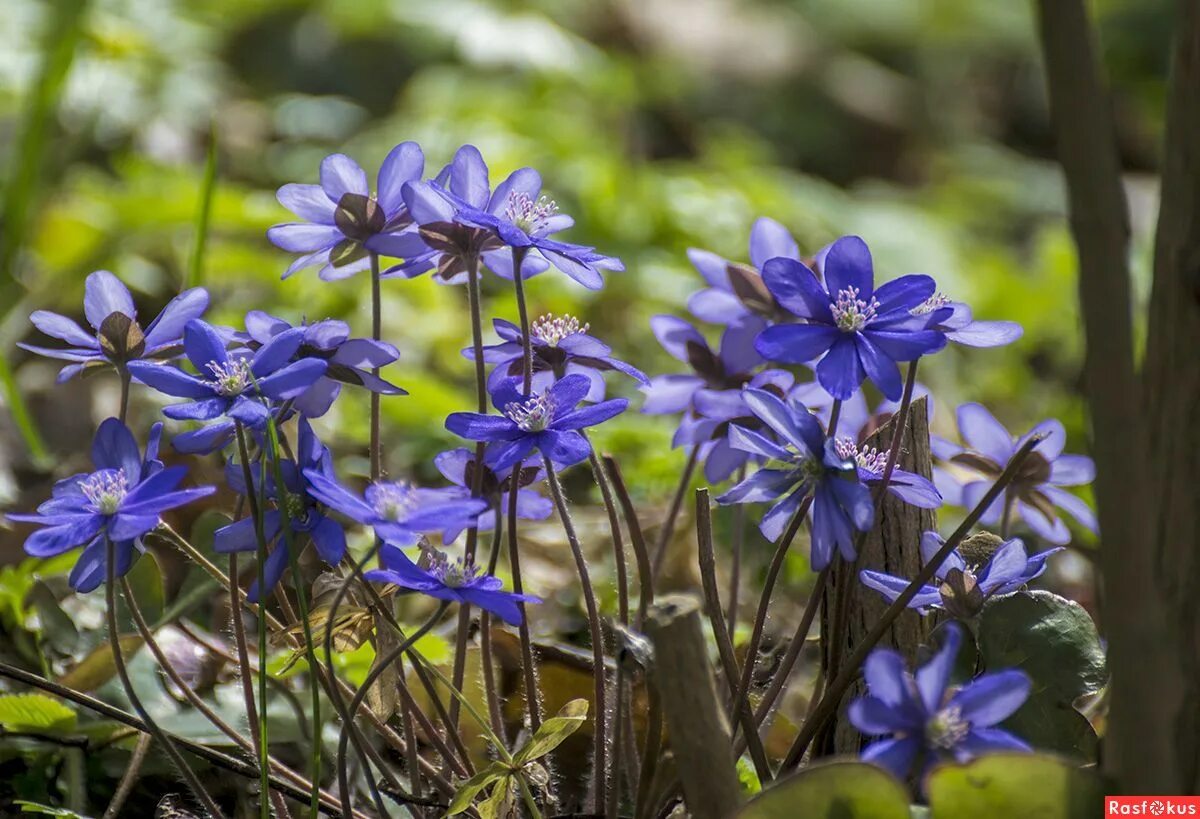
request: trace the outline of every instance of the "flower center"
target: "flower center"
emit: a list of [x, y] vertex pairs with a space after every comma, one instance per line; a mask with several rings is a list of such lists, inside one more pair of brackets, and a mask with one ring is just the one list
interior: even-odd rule
[[546, 221], [559, 212], [556, 202], [543, 195], [536, 200], [532, 199], [527, 193], [514, 191], [509, 195], [504, 214], [506, 218], [527, 234], [532, 234], [545, 225]]
[[212, 376], [210, 380], [218, 394], [228, 397], [240, 395], [253, 380], [249, 363], [244, 359], [236, 359], [223, 364], [213, 361], [206, 365]]
[[938, 749], [947, 750], [951, 749], [963, 741], [968, 735], [970, 728], [970, 723], [962, 717], [961, 707], [952, 705], [937, 712], [927, 722], [925, 728], [928, 741], [931, 746]]
[[126, 475], [123, 469], [106, 469], [93, 474], [83, 481], [80, 489], [99, 514], [106, 515], [114, 515], [128, 491]]
[[575, 317], [568, 315], [556, 317], [551, 314], [546, 314], [535, 320], [531, 326], [531, 333], [533, 337], [547, 344], [554, 346], [568, 336], [580, 333], [587, 333], [590, 327], [589, 323], [582, 324]]
[[479, 569], [472, 563], [459, 558], [452, 560], [443, 552], [434, 552], [429, 570], [441, 583], [450, 588], [459, 588], [469, 584], [480, 575]]
[[522, 402], [512, 402], [504, 407], [503, 412], [511, 420], [524, 432], [541, 432], [548, 427], [553, 418], [554, 404], [548, 393], [544, 393]]
[[835, 302], [831, 306], [831, 311], [836, 324], [842, 331], [849, 332], [861, 330], [865, 326], [875, 317], [879, 303], [873, 295], [868, 302], [859, 298], [859, 289], [855, 287], [849, 287], [838, 291]]
[[860, 449], [849, 436], [839, 436], [835, 441], [835, 451], [840, 458], [853, 461], [860, 467], [871, 472], [879, 472], [884, 468], [886, 456], [875, 447], [864, 447]]
[[381, 483], [375, 485], [374, 507], [376, 512], [380, 517], [392, 522], [397, 522], [405, 518], [414, 506], [415, 496], [412, 488], [409, 484], [401, 482]]
[[950, 302], [950, 298], [939, 292], [910, 310], [910, 314], [915, 316], [926, 315], [947, 306]]
[[307, 515], [306, 503], [303, 495], [285, 491], [282, 494], [282, 505], [285, 512], [291, 520], [302, 521]]

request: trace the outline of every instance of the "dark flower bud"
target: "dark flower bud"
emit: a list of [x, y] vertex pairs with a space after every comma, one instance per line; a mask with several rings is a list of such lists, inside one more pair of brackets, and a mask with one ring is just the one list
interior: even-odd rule
[[961, 619], [971, 619], [981, 610], [985, 597], [973, 573], [955, 568], [948, 571], [939, 588], [945, 610], [954, 617]]
[[980, 531], [964, 539], [957, 550], [968, 566], [977, 567], [985, 565], [991, 558], [1003, 543], [1003, 539], [989, 532]]
[[374, 235], [382, 232], [386, 225], [386, 216], [375, 200], [365, 195], [354, 193], [347, 193], [342, 196], [334, 213], [335, 224], [346, 237], [362, 242]]
[[115, 312], [108, 315], [101, 324], [98, 334], [98, 340], [102, 351], [111, 361], [120, 362], [139, 358], [145, 350], [145, 338], [142, 328], [134, 319], [120, 312]]

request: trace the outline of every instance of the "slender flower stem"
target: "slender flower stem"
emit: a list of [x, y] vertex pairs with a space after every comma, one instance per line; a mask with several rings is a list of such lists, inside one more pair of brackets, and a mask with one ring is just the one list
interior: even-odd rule
[[522, 341], [523, 365], [522, 370], [523, 376], [522, 385], [524, 394], [528, 394], [532, 387], [533, 362], [532, 357], [532, 342], [530, 336], [530, 325], [521, 269], [527, 252], [526, 248], [512, 247], [512, 259], [514, 275], [514, 292], [517, 305]]
[[190, 789], [209, 814], [215, 818], [223, 815], [213, 798], [204, 788], [194, 772], [170, 739], [149, 714], [135, 690], [130, 679], [120, 643], [120, 636], [117, 620], [116, 583], [116, 548], [114, 542], [105, 534], [106, 560], [106, 614], [108, 634], [116, 671], [131, 705], [155, 740], [170, 757]]
[[[504, 725], [498, 693], [492, 654], [491, 621], [490, 611], [482, 610], [480, 620], [480, 652], [485, 694], [492, 729], [498, 738], [504, 739]], [[494, 511], [493, 535], [486, 574], [494, 576], [502, 544], [502, 525], [503, 513], [498, 503]]]
[[634, 819], [645, 819], [647, 812], [653, 808], [652, 802], [654, 797], [653, 788], [663, 737], [663, 718], [660, 698], [656, 686], [650, 685], [647, 692], [648, 703], [646, 736], [638, 780], [638, 786], [635, 801]]
[[338, 774], [339, 792], [343, 794], [343, 804], [348, 804], [345, 796], [349, 791], [347, 756], [347, 747], [357, 713], [370, 689], [386, 669], [437, 623], [450, 604], [443, 600], [428, 621], [376, 662], [364, 679], [363, 684], [359, 687], [347, 708], [347, 717], [343, 724], [338, 743], [336, 767]]
[[117, 366], [120, 385], [119, 413], [118, 417], [121, 423], [125, 424], [127, 420], [130, 391], [131, 375], [126, 367], [122, 364]]
[[634, 624], [635, 628], [640, 629], [645, 618], [649, 605], [653, 603], [653, 573], [644, 536], [635, 507], [630, 496], [618, 463], [611, 455], [604, 455], [603, 459], [608, 472], [613, 490], [621, 506], [628, 530], [635, 557], [639, 580], [639, 599], [637, 612]]
[[[249, 459], [249, 450], [244, 427], [240, 422], [235, 422], [236, 437], [248, 504], [257, 543], [256, 562], [258, 588], [261, 602], [265, 593], [265, 566], [267, 558], [267, 548], [263, 525], [263, 512], [257, 496]], [[267, 643], [266, 621], [260, 616], [257, 620], [259, 664], [258, 716], [259, 752], [259, 763], [261, 771], [261, 792], [266, 794], [269, 788], [269, 748], [268, 725], [266, 717], [267, 703], [266, 691]], [[268, 800], [260, 800], [260, 819], [270, 819]], [[265, 475], [260, 487], [265, 492]], [[236, 577], [230, 577], [231, 584], [237, 584]]]
[[788, 770], [798, 765], [816, 733], [837, 709], [843, 696], [857, 676], [860, 667], [867, 656], [924, 585], [932, 579], [945, 561], [972, 529], [984, 513], [1013, 480], [1025, 460], [1046, 436], [1033, 436], [1024, 443], [1013, 456], [1000, 476], [981, 500], [970, 512], [933, 557], [923, 565], [909, 584], [886, 610], [857, 646], [849, 659], [830, 683], [810, 719], [806, 721], [784, 760], [781, 770]]
[[693, 446], [683, 471], [666, 518], [660, 531], [653, 558], [652, 575], [652, 581], [657, 582], [665, 562], [666, 552], [674, 532], [675, 525], [698, 462], [699, 454], [699, 446]]
[[593, 768], [594, 788], [592, 813], [600, 813], [603, 809], [603, 796], [607, 777], [606, 754], [606, 673], [602, 630], [598, 607], [585, 559], [554, 465], [548, 456], [543, 455], [543, 461], [551, 494], [559, 515], [576, 564], [588, 618], [592, 646], [595, 711], [594, 752]]
[[1000, 527], [1000, 537], [1005, 540], [1009, 539], [1010, 535], [1013, 509], [1015, 502], [1015, 498], [1009, 496], [1006, 491], [1002, 501], [1003, 505], [1003, 509]]
[[[537, 671], [526, 607], [523, 600], [517, 599], [516, 604], [521, 614], [521, 619], [518, 629], [521, 651], [526, 709], [532, 731], [536, 732], [541, 725], [542, 706], [537, 677]], [[517, 522], [517, 508], [518, 494], [514, 486], [508, 497], [507, 524], [507, 538], [510, 569], [514, 593], [523, 595], [524, 591], [520, 562]]]
[[146, 757], [152, 742], [152, 736], [148, 734], [140, 734], [127, 767], [110, 802], [103, 815], [102, 819], [117, 819], [123, 807], [138, 779]]
[[[726, 628], [731, 640], [735, 636], [739, 603], [742, 554], [744, 544], [746, 519], [745, 504], [736, 504], [733, 510], [733, 521], [731, 567], [729, 586], [729, 599], [726, 617]], [[744, 464], [738, 471], [736, 481], [739, 485], [745, 479], [747, 470]]]
[[[696, 489], [696, 521], [699, 563], [705, 600], [705, 609], [716, 641], [724, 679], [731, 696], [735, 696], [738, 676], [738, 669], [732, 641], [723, 621], [716, 574], [709, 492], [707, 488]], [[763, 784], [771, 781], [771, 769], [764, 749], [757, 732], [748, 698], [730, 700], [730, 717], [740, 723], [749, 749], [756, 773]]]
[[[250, 733], [256, 758], [262, 761], [264, 757], [261, 734], [258, 729], [259, 721], [253, 682], [256, 671], [252, 668], [249, 658], [248, 646], [242, 612], [235, 604], [231, 609], [231, 623], [234, 636], [239, 668], [239, 676], [248, 723], [251, 727]], [[229, 574], [228, 583], [232, 595], [240, 595], [238, 564], [238, 552], [230, 552], [229, 557]], [[260, 656], [258, 674], [262, 680], [261, 668], [265, 666], [265, 657]]]
[[[600, 491], [608, 520], [613, 543], [613, 551], [615, 564], [618, 596], [618, 617], [623, 626], [629, 624], [628, 580], [624, 546], [619, 520], [614, 501], [612, 490], [603, 467], [593, 447], [589, 460], [595, 481]], [[583, 431], [581, 432], [591, 446], [591, 441]]]
[[[370, 390], [370, 478], [377, 481], [382, 473], [381, 420], [381, 397], [378, 392]], [[372, 340], [381, 341], [382, 331], [381, 280], [379, 257], [378, 254], [371, 252], [369, 256], [371, 268], [372, 300]], [[372, 374], [378, 377], [381, 368], [373, 367]]]
[[[468, 304], [472, 334], [477, 413], [488, 414], [488, 398], [483, 347], [482, 312], [478, 256], [466, 257]], [[453, 684], [457, 690], [462, 691], [465, 679], [468, 639], [471, 617], [471, 606], [464, 604], [460, 606], [452, 673]], [[479, 497], [482, 490], [483, 462], [486, 446], [485, 442], [478, 442], [475, 447], [474, 468], [471, 483], [471, 497]], [[478, 542], [478, 526], [467, 529], [463, 560], [470, 562], [475, 559]], [[458, 732], [460, 705], [456, 698], [451, 698], [449, 705], [450, 730]]]
[[741, 676], [734, 698], [734, 702], [747, 700], [759, 649], [764, 631], [767, 613], [771, 597], [792, 542], [797, 534], [812, 501], [811, 493], [801, 503], [780, 540], [769, 567], [757, 608], [750, 639], [746, 649]]

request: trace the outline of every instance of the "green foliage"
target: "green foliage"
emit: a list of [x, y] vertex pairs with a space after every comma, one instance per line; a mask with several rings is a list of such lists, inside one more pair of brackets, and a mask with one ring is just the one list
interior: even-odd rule
[[0, 695], [0, 726], [10, 730], [70, 731], [76, 724], [76, 714], [72, 709], [57, 700], [42, 694], [29, 693], [23, 694]]
[[1092, 819], [1102, 814], [1103, 783], [1094, 769], [1082, 769], [1077, 764], [1045, 754], [1004, 753], [985, 756], [965, 765], [948, 765], [937, 768], [928, 778], [926, 786], [931, 806], [931, 819], [1013, 819]]
[[855, 762], [830, 762], [807, 768], [775, 784], [749, 803], [739, 814], [739, 819], [788, 819], [798, 816], [814, 819], [909, 819], [909, 797], [906, 788], [883, 769], [870, 764]]
[[1095, 625], [1082, 606], [1052, 593], [1040, 591], [1020, 592], [991, 600], [981, 612], [977, 637], [980, 655], [987, 669], [1019, 668], [1029, 674], [1033, 682], [1032, 693], [1025, 705], [1005, 723], [1005, 727], [1037, 748], [1062, 753], [1092, 761], [1096, 752], [1096, 735], [1087, 719], [1073, 707], [1079, 697], [1101, 690], [1107, 678], [1104, 654]]

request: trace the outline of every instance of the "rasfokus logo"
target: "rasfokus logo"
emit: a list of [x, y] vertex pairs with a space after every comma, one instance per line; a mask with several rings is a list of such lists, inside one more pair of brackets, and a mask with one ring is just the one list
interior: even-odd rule
[[1200, 797], [1196, 796], [1105, 796], [1105, 819], [1113, 819], [1117, 817], [1147, 817], [1200, 816]]

